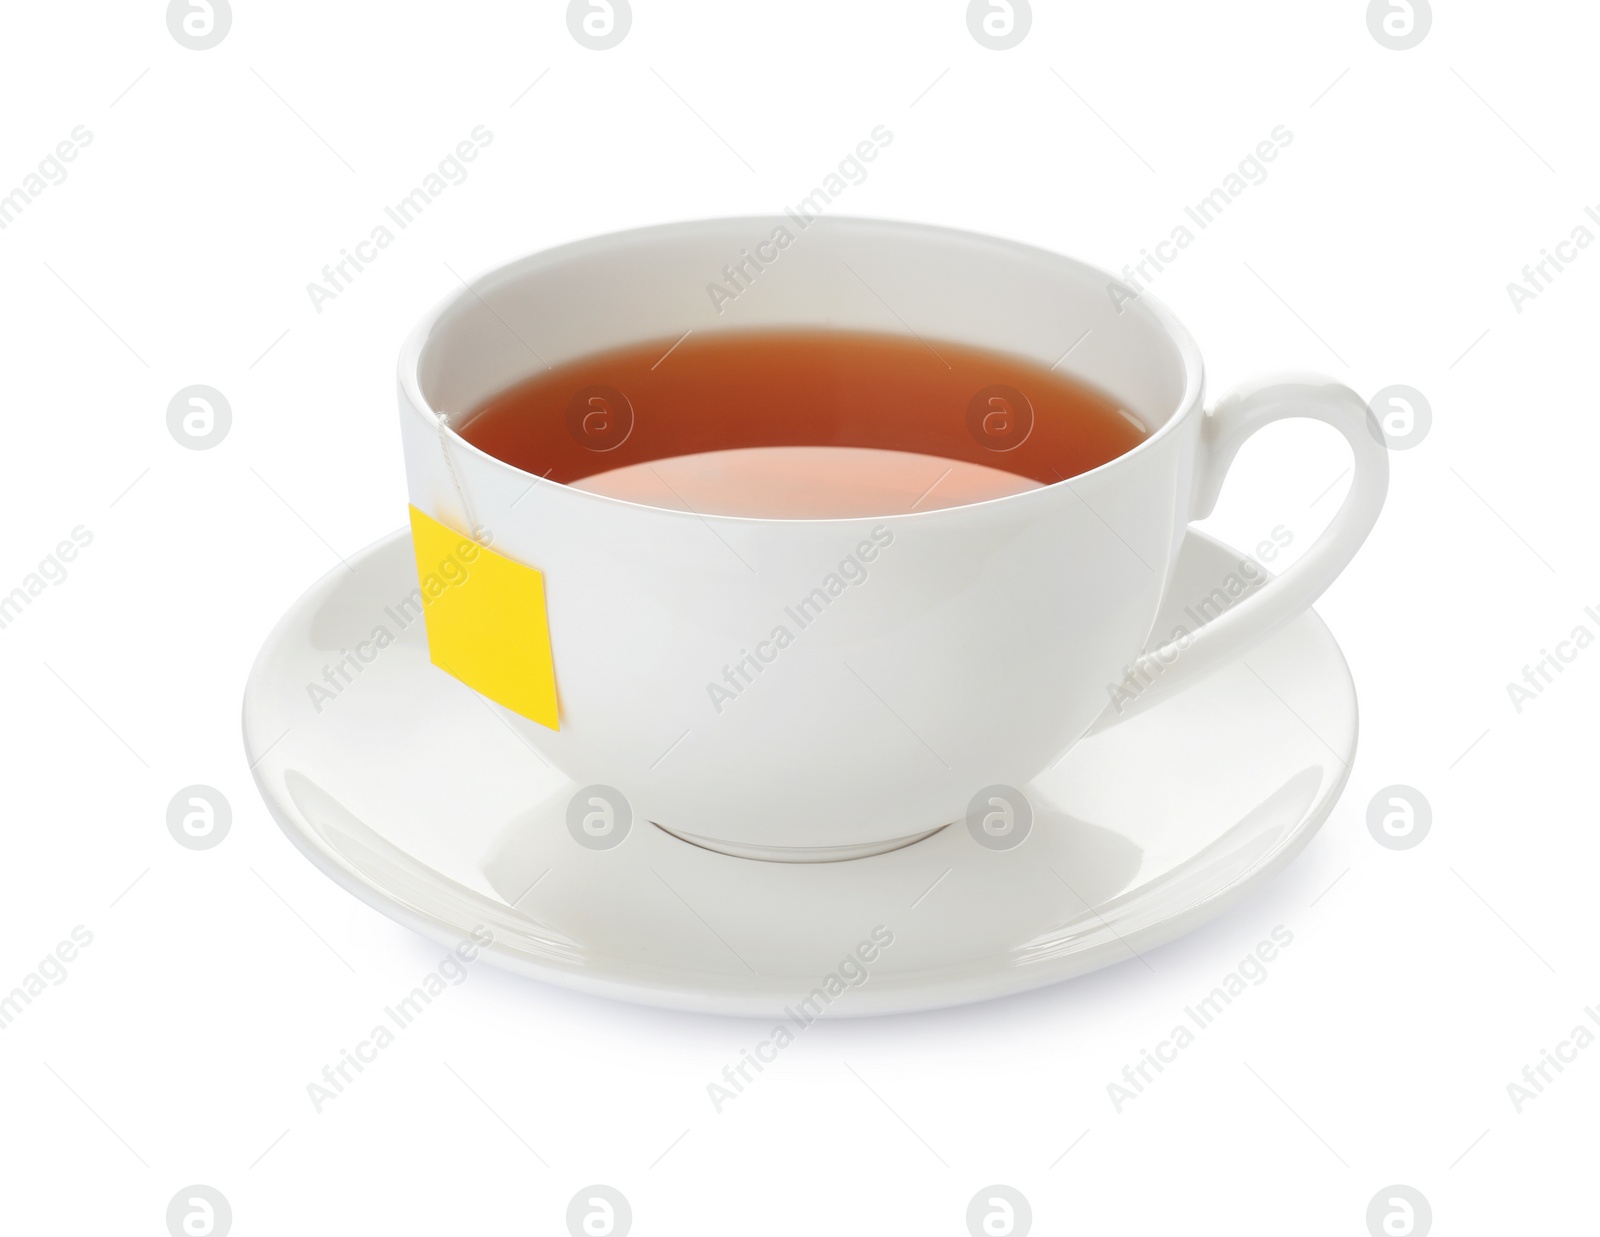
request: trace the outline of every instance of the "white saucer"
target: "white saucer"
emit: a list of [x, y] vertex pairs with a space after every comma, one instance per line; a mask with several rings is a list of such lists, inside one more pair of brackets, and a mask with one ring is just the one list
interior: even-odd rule
[[[984, 848], [962, 822], [886, 855], [829, 863], [768, 863], [711, 853], [639, 820], [614, 849], [586, 849], [567, 828], [567, 806], [576, 788], [542, 762], [478, 695], [429, 664], [421, 619], [402, 627], [395, 607], [416, 588], [408, 534], [400, 532], [368, 548], [310, 588], [271, 632], [251, 673], [244, 700], [244, 743], [263, 797], [285, 832], [310, 860], [364, 902], [427, 936], [453, 945], [480, 926], [494, 934], [482, 956], [512, 971], [580, 990], [652, 1005], [736, 1015], [783, 1016], [816, 989], [844, 993], [807, 1006], [837, 1017], [930, 1009], [1019, 992], [1130, 959], [1213, 918], [1290, 861], [1329, 813], [1347, 777], [1358, 733], [1355, 691], [1339, 647], [1317, 615], [1308, 612], [1241, 660], [1145, 714], [1083, 741], [1026, 791], [1036, 813], [1031, 834], [1012, 850]], [[1240, 563], [1242, 555], [1191, 532], [1156, 631], [1169, 632]], [[316, 712], [308, 684], [325, 684], [324, 668], [364, 649], [373, 656]], [[862, 967], [845, 962], [878, 928], [894, 937]], [[380, 626], [395, 640], [383, 648], [369, 643]]]

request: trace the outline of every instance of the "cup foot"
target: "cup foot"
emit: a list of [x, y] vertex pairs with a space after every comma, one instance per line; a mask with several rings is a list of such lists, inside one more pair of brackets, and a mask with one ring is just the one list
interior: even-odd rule
[[948, 826], [944, 825], [913, 835], [882, 841], [839, 847], [795, 847], [736, 844], [673, 830], [657, 822], [649, 823], [678, 839], [704, 849], [732, 857], [769, 862], [792, 863], [830, 863], [863, 858], [889, 853], [925, 840]]

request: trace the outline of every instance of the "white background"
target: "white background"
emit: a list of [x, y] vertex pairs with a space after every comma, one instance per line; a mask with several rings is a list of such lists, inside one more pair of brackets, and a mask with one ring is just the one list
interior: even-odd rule
[[[1423, 1191], [1439, 1233], [1575, 1232], [1592, 1202], [1600, 1051], [1588, 1050], [1519, 1114], [1505, 1088], [1597, 1003], [1592, 756], [1600, 651], [1587, 651], [1519, 715], [1505, 688], [1600, 602], [1593, 536], [1595, 299], [1600, 251], [1589, 250], [1518, 314], [1505, 285], [1600, 205], [1592, 69], [1600, 13], [1586, 5], [1439, 4], [1428, 38], [1408, 52], [1378, 45], [1360, 3], [1042, 4], [1014, 51], [979, 47], [959, 3], [637, 4], [626, 41], [595, 53], [568, 35], [562, 3], [238, 3], [227, 39], [197, 53], [169, 36], [161, 3], [7, 6], [0, 43], [0, 194], [11, 191], [79, 124], [94, 141], [0, 236], [5, 401], [3, 593], [81, 524], [94, 542], [0, 637], [5, 762], [0, 991], [83, 924], [95, 940], [0, 1037], [6, 1230], [161, 1234], [173, 1192], [203, 1182], [227, 1195], [237, 1233], [563, 1232], [567, 1199], [591, 1181], [623, 1190], [640, 1233], [964, 1233], [966, 1203], [982, 1185], [1009, 1182], [1032, 1200], [1035, 1232], [1365, 1233], [1368, 1200], [1392, 1182]], [[1318, 606], [1348, 654], [1362, 699], [1362, 746], [1345, 796], [1303, 857], [1237, 910], [1150, 956], [1057, 988], [952, 1012], [819, 1026], [720, 1116], [704, 1087], [766, 1028], [586, 999], [482, 967], [320, 1116], [304, 1087], [443, 953], [340, 891], [292, 850], [255, 795], [238, 735], [239, 694], [256, 648], [279, 614], [328, 567], [402, 524], [405, 500], [391, 385], [398, 340], [463, 275], [570, 238], [669, 219], [775, 211], [801, 198], [878, 124], [896, 137], [839, 210], [949, 224], [1021, 239], [1119, 269], [1167, 232], [1278, 124], [1294, 143], [1153, 287], [1198, 336], [1215, 393], [1267, 369], [1318, 368], [1368, 394], [1405, 382], [1432, 402], [1432, 433], [1393, 461], [1390, 503], [1368, 546]], [[1277, 426], [1249, 445], [1210, 530], [1243, 546], [1285, 523], [1303, 549], [1339, 500], [1345, 455], [1321, 427]], [[1119, 1115], [1105, 1087], [1279, 923], [1295, 934], [1268, 978]], [[495, 136], [470, 173], [320, 314], [305, 287], [479, 124]], [[234, 808], [233, 832], [213, 851], [180, 849], [165, 828], [167, 800], [191, 782], [219, 787]], [[1433, 804], [1432, 834], [1408, 852], [1380, 848], [1365, 826], [1368, 799], [1393, 782], [1414, 785]], [[225, 392], [235, 423], [216, 449], [183, 450], [165, 428], [168, 399], [193, 382]]]

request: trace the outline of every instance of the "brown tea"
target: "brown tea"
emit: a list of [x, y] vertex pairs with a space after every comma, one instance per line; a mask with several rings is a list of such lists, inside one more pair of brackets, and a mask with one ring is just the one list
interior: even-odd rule
[[902, 336], [808, 330], [708, 333], [614, 350], [555, 367], [495, 396], [460, 422], [460, 435], [487, 453], [541, 477], [630, 501], [712, 514], [773, 518], [875, 516], [969, 504], [1051, 484], [1097, 467], [1139, 445], [1149, 431], [1110, 396], [1031, 360], [974, 347]]

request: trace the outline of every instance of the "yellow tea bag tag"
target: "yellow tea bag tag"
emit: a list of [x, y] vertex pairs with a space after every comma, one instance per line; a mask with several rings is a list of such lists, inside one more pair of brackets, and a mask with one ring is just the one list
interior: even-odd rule
[[553, 730], [559, 729], [557, 700], [542, 573], [484, 547], [411, 506], [410, 519], [431, 662], [487, 698]]

